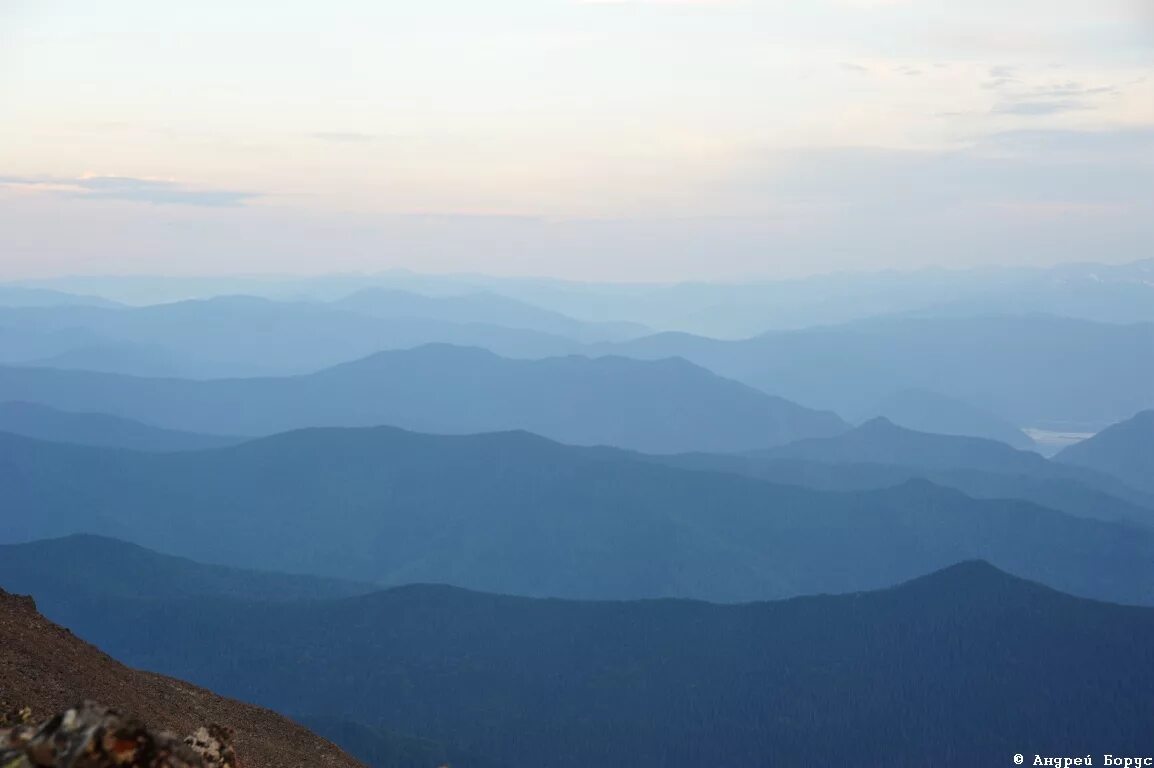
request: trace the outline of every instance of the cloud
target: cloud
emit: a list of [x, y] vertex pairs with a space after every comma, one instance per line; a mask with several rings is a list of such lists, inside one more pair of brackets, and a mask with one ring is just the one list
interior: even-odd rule
[[261, 195], [246, 191], [191, 188], [174, 181], [115, 176], [87, 176], [72, 178], [0, 176], [0, 186], [34, 188], [85, 199], [119, 200], [141, 202], [157, 205], [180, 205], [210, 207], [238, 207]]
[[[1109, 85], [1089, 86], [1077, 81], [1035, 86], [1022, 91], [1019, 82], [1005, 79], [984, 83], [987, 89], [1000, 90], [1003, 94], [1003, 100], [992, 109], [993, 113], [1029, 116], [1054, 115], [1067, 112], [1091, 110], [1097, 108], [1093, 101], [1096, 97], [1119, 95], [1119, 88]], [[1005, 93], [1012, 90], [1012, 85], [1018, 92]]]
[[1035, 95], [1042, 97], [1082, 97], [1117, 93], [1118, 89], [1112, 86], [1089, 87], [1077, 82], [1072, 81], [1067, 83], [1051, 86], [1043, 86], [1035, 89]]
[[[208, 208], [187, 208], [161, 217], [145, 206], [95, 206], [73, 199], [56, 200], [44, 195], [9, 195], [0, 204], [0, 260], [9, 275], [76, 271], [292, 271], [378, 269], [394, 265], [433, 271], [476, 271], [563, 276], [578, 279], [711, 279], [752, 274], [983, 263], [1026, 264], [1085, 259], [1087, 253], [1118, 261], [1146, 255], [1154, 232], [1154, 189], [1150, 185], [1154, 129], [1154, 125], [1108, 131], [1020, 130], [972, 137], [965, 147], [931, 151], [856, 148], [762, 151], [735, 158], [727, 172], [694, 187], [694, 215], [587, 219], [498, 216], [407, 216], [308, 210], [279, 197], [277, 205], [253, 205], [225, 217]], [[239, 256], [234, 243], [247, 243]]]
[[1056, 114], [1075, 111], [1081, 111], [1093, 109], [1093, 107], [1081, 101], [1069, 99], [1064, 100], [1032, 101], [1007, 101], [996, 105], [992, 111], [998, 114], [1006, 114], [1026, 116], [1039, 116]]

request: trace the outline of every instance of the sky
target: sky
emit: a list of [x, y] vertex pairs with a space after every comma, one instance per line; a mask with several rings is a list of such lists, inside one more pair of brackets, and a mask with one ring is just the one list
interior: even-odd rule
[[1154, 252], [1154, 0], [325, 0], [0, 0], [0, 280], [88, 274], [310, 273], [401, 268], [607, 280], [659, 280], [789, 276], [840, 270], [1132, 260]]

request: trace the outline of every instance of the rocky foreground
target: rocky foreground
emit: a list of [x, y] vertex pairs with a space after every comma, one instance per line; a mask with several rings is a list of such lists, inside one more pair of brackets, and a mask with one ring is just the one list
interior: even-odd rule
[[101, 768], [105, 766], [181, 768], [364, 768], [361, 764], [330, 743], [274, 712], [227, 699], [179, 680], [130, 669], [39, 614], [32, 599], [0, 591], [0, 714], [11, 712], [0, 730], [0, 768]]
[[84, 702], [37, 725], [32, 724], [32, 712], [26, 707], [11, 713], [0, 724], [0, 765], [4, 768], [112, 768], [116, 766], [131, 768], [239, 768], [232, 742], [233, 734], [229, 729], [216, 725], [199, 728], [196, 733], [181, 740], [168, 733], [151, 729], [142, 722], [91, 702]]

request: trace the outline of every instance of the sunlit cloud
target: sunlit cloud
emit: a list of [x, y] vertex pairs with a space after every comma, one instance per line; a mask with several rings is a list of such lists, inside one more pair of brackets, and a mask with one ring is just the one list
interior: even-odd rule
[[140, 202], [156, 205], [180, 205], [214, 207], [237, 207], [261, 195], [255, 193], [233, 190], [201, 189], [189, 187], [174, 181], [116, 176], [85, 176], [74, 178], [0, 176], [0, 186], [26, 188], [87, 199], [118, 200]]

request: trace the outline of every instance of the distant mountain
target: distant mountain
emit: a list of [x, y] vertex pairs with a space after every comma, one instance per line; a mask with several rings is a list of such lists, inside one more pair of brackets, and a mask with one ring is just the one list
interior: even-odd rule
[[1017, 312], [1036, 312], [1110, 323], [1154, 322], [1154, 259], [1145, 259], [1129, 263], [1115, 265], [1090, 263], [1057, 265], [1044, 270], [1014, 270], [993, 275], [995, 279], [974, 285], [971, 289], [954, 296], [945, 295], [920, 311], [927, 313], [966, 315]]
[[1085, 476], [1066, 477], [1060, 473], [1021, 474], [970, 468], [937, 468], [930, 466], [907, 466], [866, 461], [840, 463], [749, 455], [709, 454], [685, 454], [670, 456], [638, 456], [681, 468], [732, 473], [780, 484], [793, 485], [827, 491], [854, 491], [879, 490], [921, 479], [945, 488], [952, 488], [977, 499], [1017, 499], [1030, 502], [1077, 517], [1115, 522], [1126, 522], [1154, 528], [1154, 495], [1137, 492], [1108, 481], [1099, 486]]
[[31, 400], [67, 410], [115, 413], [171, 429], [232, 434], [263, 435], [302, 427], [391, 425], [428, 432], [461, 433], [524, 429], [572, 444], [604, 444], [655, 452], [746, 450], [777, 445], [805, 437], [837, 434], [848, 427], [835, 414], [807, 409], [718, 376], [681, 360], [640, 361], [623, 358], [566, 357], [533, 361], [505, 359], [479, 349], [434, 345], [409, 350], [383, 353], [307, 376], [263, 379], [198, 381], [149, 379], [25, 368], [0, 368], [0, 400]]
[[953, 473], [969, 471], [1015, 476], [1074, 481], [1140, 505], [1154, 508], [1154, 496], [1128, 486], [1113, 476], [1091, 469], [1062, 464], [1050, 461], [1031, 451], [1021, 451], [999, 442], [982, 438], [925, 433], [901, 427], [883, 418], [876, 418], [854, 429], [833, 437], [809, 439], [755, 453], [762, 458], [813, 461], [829, 464], [882, 464]]
[[[487, 288], [563, 312], [574, 317], [627, 319], [656, 328], [722, 338], [745, 338], [773, 330], [793, 330], [817, 326], [852, 323], [888, 314], [933, 317], [1038, 313], [1098, 322], [1127, 324], [1154, 321], [1154, 258], [1123, 264], [1065, 264], [1043, 268], [990, 268], [838, 273], [803, 278], [732, 283], [701, 283], [626, 285], [489, 280]], [[432, 290], [435, 278], [427, 277], [426, 289]]]
[[1012, 762], [1012, 754], [1146, 754], [1154, 712], [1154, 611], [1077, 599], [1006, 575], [985, 564], [970, 562], [883, 592], [728, 606], [679, 601], [584, 603], [485, 595], [445, 587], [413, 586], [347, 600], [282, 604], [97, 600], [55, 617], [131, 663], [187, 678], [280, 711], [364, 723], [389, 723], [406, 732], [511, 766], [637, 768], [761, 765], [981, 766]]
[[1054, 458], [1058, 462], [1087, 468], [1117, 477], [1134, 487], [1154, 493], [1154, 410], [1146, 410], [1125, 421], [1108, 428], [1091, 438], [1066, 448]]
[[827, 438], [805, 440], [761, 452], [763, 457], [797, 459], [830, 463], [852, 463], [869, 462], [937, 469], [973, 469], [1025, 474], [1055, 471], [1051, 464], [1037, 454], [1018, 450], [1000, 442], [983, 438], [928, 433], [900, 426], [885, 418], [878, 417], [840, 435]]
[[50, 441], [154, 452], [164, 452], [222, 447], [240, 442], [239, 438], [210, 435], [162, 429], [136, 421], [106, 414], [66, 412], [36, 403], [22, 402], [2, 402], [0, 406], [0, 431]]
[[589, 322], [607, 321], [639, 323], [652, 328], [725, 338], [745, 338], [773, 330], [792, 330], [822, 325], [853, 323], [881, 315], [966, 316], [1033, 312], [1108, 323], [1154, 322], [1154, 258], [1122, 264], [1090, 263], [1031, 268], [983, 267], [968, 269], [931, 269], [824, 274], [805, 278], [721, 283], [591, 283], [542, 278], [498, 277], [474, 274], [422, 274], [400, 269], [368, 275], [205, 277], [120, 276], [57, 278], [27, 282], [29, 286], [103, 295], [136, 305], [238, 293], [281, 299], [298, 298], [335, 300], [366, 288], [409, 291], [428, 295], [455, 296], [481, 292], [496, 294]]
[[[245, 768], [283, 768], [287, 766], [328, 766], [332, 768], [362, 768], [359, 763], [330, 743], [283, 717], [265, 709], [225, 698], [185, 682], [128, 668], [39, 614], [32, 600], [0, 591], [0, 686], [6, 707], [30, 707], [35, 715], [49, 717], [88, 698], [140, 717], [151, 726], [189, 735], [204, 726], [216, 724], [235, 730], [237, 750]], [[162, 632], [195, 632], [190, 623], [179, 629], [169, 622], [162, 630], [160, 625], [138, 624], [133, 630], [156, 641]]]
[[1035, 447], [1033, 440], [1020, 429], [991, 413], [963, 401], [926, 390], [913, 389], [894, 393], [882, 399], [866, 411], [870, 417], [883, 417], [903, 427], [923, 432], [986, 438], [998, 441], [1023, 450], [1031, 450]]
[[980, 558], [1072, 593], [1130, 603], [1154, 603], [1154, 531], [1129, 525], [1083, 520], [1016, 500], [977, 500], [920, 480], [877, 491], [831, 493], [777, 485], [739, 475], [674, 468], [614, 452], [565, 446], [523, 433], [446, 437], [386, 429], [306, 430], [210, 451], [152, 454], [81, 447], [0, 435], [0, 484], [9, 516], [0, 534], [10, 543], [91, 531], [211, 563], [387, 584], [438, 582], [501, 593], [593, 599], [684, 597], [736, 601], [883, 587], [966, 559]]
[[1154, 323], [1131, 325], [1104, 324], [1049, 316], [1021, 316], [883, 318], [846, 325], [767, 334], [742, 341], [723, 341], [680, 334], [661, 334], [615, 345], [598, 346], [595, 350], [641, 358], [682, 357], [722, 375], [806, 405], [847, 414], [863, 413], [891, 393], [912, 389], [928, 390], [972, 404], [1022, 428], [1061, 424], [1063, 429], [1093, 431], [1154, 405]]
[[0, 284], [0, 306], [9, 307], [49, 307], [72, 306], [115, 307], [119, 305], [115, 302], [96, 296], [71, 293], [49, 289], [9, 284]]
[[574, 340], [537, 331], [415, 317], [372, 317], [330, 305], [304, 302], [279, 302], [246, 296], [227, 296], [162, 305], [113, 309], [82, 307], [32, 308], [0, 308], [0, 328], [10, 340], [0, 352], [0, 360], [11, 363], [127, 373], [133, 375], [182, 375], [196, 378], [304, 374], [388, 349], [404, 349], [430, 343], [450, 343], [480, 347], [513, 357], [537, 357], [574, 352], [582, 346]]
[[367, 585], [315, 577], [253, 571], [203, 564], [182, 558], [163, 555], [133, 544], [97, 535], [74, 535], [63, 538], [13, 545], [0, 545], [0, 585], [12, 592], [51, 595], [56, 603], [89, 599], [93, 594], [122, 598], [179, 599], [194, 597], [263, 600], [291, 600], [346, 597], [372, 591]]
[[[911, 271], [845, 272], [793, 279], [662, 284], [618, 284], [499, 278], [471, 275], [445, 275], [387, 274], [368, 278], [379, 284], [431, 292], [489, 290], [583, 319], [628, 320], [661, 329], [729, 339], [745, 338], [773, 330], [791, 330], [824, 325], [851, 323], [882, 315], [967, 316], [1033, 312], [1108, 323], [1154, 322], [1154, 258], [1123, 264], [1086, 263], [1037, 268], [924, 269]], [[91, 289], [80, 284], [62, 286], [72, 289]]]
[[394, 318], [422, 318], [457, 323], [475, 323], [536, 331], [586, 342], [612, 341], [641, 336], [649, 332], [645, 326], [630, 323], [582, 322], [562, 314], [490, 292], [482, 292], [445, 296], [429, 296], [402, 290], [383, 288], [365, 288], [335, 302], [335, 306], [375, 317]]
[[199, 362], [180, 358], [179, 354], [170, 351], [159, 345], [96, 341], [81, 339], [65, 342], [66, 349], [42, 357], [38, 356], [31, 359], [24, 357], [14, 361], [18, 364], [39, 367], [102, 372], [154, 377], [176, 377], [204, 372]]

